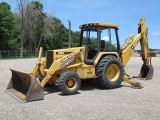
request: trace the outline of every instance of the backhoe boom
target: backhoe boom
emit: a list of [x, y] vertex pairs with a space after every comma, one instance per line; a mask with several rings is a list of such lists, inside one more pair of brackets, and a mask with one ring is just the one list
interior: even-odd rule
[[138, 24], [138, 33], [136, 37], [134, 38], [133, 39], [134, 35], [135, 34], [131, 34], [129, 38], [128, 38], [124, 44], [121, 49], [121, 53], [123, 54], [121, 54], [123, 65], [126, 66], [135, 49], [138, 43], [140, 42], [141, 50], [142, 59], [146, 65], [150, 63], [148, 61], [152, 60], [151, 59], [151, 57], [149, 55], [149, 49], [147, 35], [146, 22], [145, 18], [141, 18]]
[[139, 21], [138, 26], [138, 33], [136, 37], [134, 38], [133, 39], [134, 35], [135, 34], [131, 34], [129, 38], [128, 38], [124, 44], [121, 49], [121, 54], [122, 62], [125, 68], [125, 66], [126, 66], [134, 51], [138, 43], [140, 42], [141, 50], [141, 54], [143, 62], [143, 63], [140, 74], [137, 76], [141, 79], [151, 79], [153, 75], [153, 68], [151, 64], [151, 58], [149, 54], [149, 49], [148, 40], [147, 33], [148, 35], [148, 30], [146, 28], [146, 22], [145, 18], [141, 18]]

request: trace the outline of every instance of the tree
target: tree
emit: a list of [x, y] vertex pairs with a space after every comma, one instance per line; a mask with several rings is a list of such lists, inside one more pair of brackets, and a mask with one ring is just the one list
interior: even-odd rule
[[13, 37], [11, 43], [9, 43], [12, 48], [10, 49], [15, 50], [19, 50], [20, 46], [21, 36], [21, 19], [19, 15], [15, 13], [13, 13], [14, 21], [14, 26]]
[[44, 32], [44, 28], [45, 20], [46, 16], [44, 12], [43, 14], [43, 5], [37, 1], [33, 2], [32, 2], [28, 5], [26, 15], [25, 29], [26, 35], [26, 43], [24, 44], [28, 44], [25, 46], [28, 46], [30, 50], [34, 50], [37, 51], [40, 46], [39, 43], [40, 45]]
[[24, 43], [24, 31], [25, 25], [24, 27], [25, 22], [24, 24], [26, 17], [26, 11], [29, 1], [30, 0], [17, 0], [18, 7], [19, 13], [19, 14], [21, 17], [21, 42], [20, 53], [20, 57], [23, 57], [23, 53]]
[[0, 5], [0, 39], [1, 43], [0, 46], [0, 50], [3, 50], [10, 49], [10, 44], [14, 41], [10, 41], [13, 39], [14, 23], [14, 18], [12, 12], [10, 10], [10, 5], [4, 2], [1, 2]]
[[59, 49], [63, 47], [63, 43], [64, 43], [67, 37], [68, 40], [68, 33], [67, 31], [66, 33], [67, 29], [58, 18], [50, 16], [47, 16], [45, 20], [44, 33], [43, 40], [42, 44], [43, 42], [43, 44], [44, 45], [40, 44], [45, 47], [43, 48], [52, 49]]
[[72, 30], [72, 47], [76, 47], [79, 46], [80, 42], [80, 32], [79, 31], [73, 32]]
[[[54, 16], [49, 16], [45, 13], [43, 11], [43, 6], [40, 2], [36, 1], [32, 2], [28, 2], [31, 0], [16, 0], [17, 2], [18, 7], [18, 11], [14, 14], [10, 12], [10, 6], [7, 4], [3, 3], [3, 7], [0, 6], [0, 29], [1, 45], [0, 43], [1, 48], [11, 50], [18, 50], [20, 47], [20, 57], [23, 57], [23, 50], [29, 50], [33, 51], [34, 49], [36, 52], [41, 45], [44, 49], [44, 50], [55, 49], [59, 49], [64, 47], [68, 47], [68, 34], [69, 30], [63, 24], [60, 19], [59, 19]], [[72, 39], [71, 43], [72, 47], [77, 47], [79, 44], [79, 40], [80, 32], [76, 31], [76, 32], [71, 31], [72, 33]], [[64, 46], [64, 43], [67, 43], [66, 46]]]

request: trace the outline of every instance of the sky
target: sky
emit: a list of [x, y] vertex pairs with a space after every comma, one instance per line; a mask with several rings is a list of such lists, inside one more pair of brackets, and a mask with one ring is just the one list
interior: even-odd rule
[[[133, 33], [137, 27], [139, 19], [142, 18], [146, 18], [146, 22], [148, 30], [148, 33], [149, 47], [153, 49], [160, 49], [160, 9], [159, 4], [160, 6], [160, 0], [36, 0], [43, 4], [43, 10], [48, 14], [56, 17], [60, 19], [63, 24], [68, 28], [69, 24], [68, 25], [68, 20], [72, 21], [71, 22], [71, 27], [72, 31], [80, 31], [79, 26], [84, 23], [93, 22], [101, 22], [118, 24], [119, 26], [119, 36], [121, 44], [122, 45], [123, 45], [125, 41], [129, 36], [129, 35]], [[11, 7], [12, 12], [15, 12], [17, 7], [16, 8], [17, 4], [16, 0], [0, 0], [0, 2], [4, 1], [4, 2], [8, 3]]]

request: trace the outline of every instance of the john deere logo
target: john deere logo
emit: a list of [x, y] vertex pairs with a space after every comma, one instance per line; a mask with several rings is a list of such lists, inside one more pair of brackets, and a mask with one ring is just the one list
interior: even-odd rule
[[72, 58], [75, 54], [76, 53], [72, 53], [70, 54], [66, 57], [62, 59], [61, 63], [63, 63], [67, 61]]

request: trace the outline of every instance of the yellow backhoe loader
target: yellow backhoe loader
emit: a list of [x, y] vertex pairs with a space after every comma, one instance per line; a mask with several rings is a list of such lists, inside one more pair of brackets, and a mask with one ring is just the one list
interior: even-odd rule
[[125, 71], [125, 68], [134, 51], [136, 46], [140, 42], [143, 63], [142, 67], [138, 76], [139, 79], [152, 79], [154, 70], [151, 64], [151, 58], [149, 55], [149, 49], [147, 35], [146, 22], [144, 18], [140, 18], [138, 25], [138, 33], [135, 37], [132, 33], [127, 39], [121, 48], [118, 35], [118, 24], [111, 24], [96, 22], [84, 24], [80, 26], [81, 32], [80, 39], [80, 43], [79, 47], [62, 49], [55, 50], [51, 50], [47, 51], [46, 60], [41, 61], [42, 52], [42, 48], [40, 48], [37, 62], [31, 74], [23, 71], [11, 69], [12, 76], [6, 91], [11, 95], [23, 102], [25, 102], [43, 99], [44, 97], [44, 91], [43, 89], [46, 84], [57, 84], [63, 94], [71, 95], [77, 93], [81, 85], [81, 80], [89, 79], [92, 78], [97, 80], [98, 84], [106, 88], [110, 88], [110, 89], [118, 87], [123, 80], [135, 87], [141, 88], [141, 84], [131, 79], [130, 75]]

